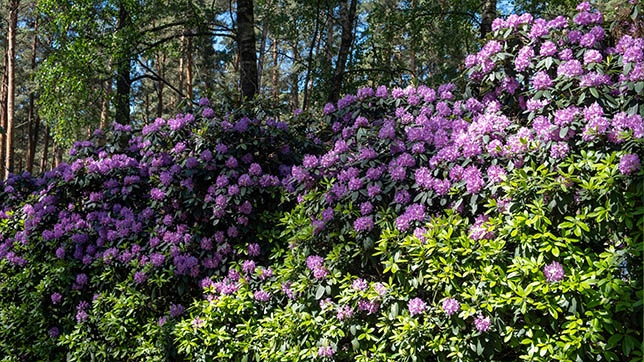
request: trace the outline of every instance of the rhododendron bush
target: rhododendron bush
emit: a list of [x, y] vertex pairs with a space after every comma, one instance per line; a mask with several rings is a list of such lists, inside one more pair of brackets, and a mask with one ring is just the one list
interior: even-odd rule
[[183, 355], [228, 359], [250, 356], [256, 360], [321, 360], [396, 361], [417, 360], [465, 361], [482, 360], [641, 360], [643, 183], [641, 165], [643, 128], [642, 115], [642, 39], [626, 35], [616, 40], [605, 30], [602, 15], [583, 2], [573, 18], [535, 19], [528, 14], [495, 20], [493, 35], [478, 53], [467, 57], [463, 88], [449, 83], [435, 89], [423, 86], [402, 89], [364, 88], [324, 108], [326, 126], [318, 135], [330, 144], [325, 154], [304, 156], [302, 164], [291, 169], [299, 205], [282, 219], [290, 243], [289, 252], [270, 267], [237, 268], [239, 273], [206, 287], [207, 299], [196, 304], [176, 332]]
[[[459, 361], [642, 360], [642, 270], [644, 174], [641, 163], [644, 152], [642, 38], [626, 31], [615, 37], [599, 12], [582, 2], [573, 16], [536, 20], [528, 13], [495, 20], [490, 37], [477, 53], [467, 57], [462, 79], [439, 87], [365, 88], [325, 107], [313, 138], [326, 148], [310, 148], [287, 132], [285, 123], [214, 114], [205, 101], [198, 113], [154, 122], [133, 133], [127, 126], [116, 126], [106, 148], [87, 141], [74, 148], [74, 162], [40, 178], [12, 177], [4, 184], [0, 278], [0, 324], [23, 326], [20, 333], [1, 332], [0, 349], [10, 356], [44, 356], [43, 347], [78, 358], [109, 356], [113, 358], [258, 360]], [[32, 342], [18, 342], [26, 335]]]
[[[227, 271], [226, 263], [237, 259], [266, 260], [274, 241], [268, 221], [276, 206], [289, 201], [282, 197], [282, 184], [304, 143], [298, 143], [286, 124], [270, 118], [251, 119], [240, 114], [215, 114], [207, 99], [202, 99], [195, 113], [180, 114], [168, 120], [159, 119], [138, 129], [115, 124], [105, 146], [100, 146], [102, 133], [98, 131], [94, 140], [77, 143], [70, 152], [72, 162], [36, 178], [27, 174], [10, 177], [2, 187], [2, 238], [0, 244], [0, 300], [3, 306], [0, 321], [4, 325], [24, 325], [21, 334], [3, 327], [0, 347], [3, 355], [23, 354], [29, 358], [46, 358], [55, 345], [85, 349], [77, 358], [86, 359], [90, 357], [119, 358], [156, 334], [164, 323], [178, 317], [211, 277]], [[123, 331], [137, 335], [138, 341]]]

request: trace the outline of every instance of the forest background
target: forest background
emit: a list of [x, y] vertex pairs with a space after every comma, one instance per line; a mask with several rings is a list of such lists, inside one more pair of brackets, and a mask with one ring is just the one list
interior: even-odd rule
[[[355, 92], [359, 86], [425, 84], [434, 87], [461, 74], [465, 56], [477, 50], [497, 16], [526, 11], [538, 17], [564, 13], [577, 5], [571, 0], [464, 0], [348, 0], [334, 1], [312, 0], [106, 0], [2, 0], [0, 4], [1, 27], [0, 92], [0, 162], [2, 173], [42, 172], [56, 167], [71, 144], [114, 121], [121, 123], [145, 123], [155, 118], [174, 115], [201, 97], [208, 97], [234, 108], [244, 99], [258, 97], [279, 114], [287, 112], [313, 112], [329, 101], [337, 101], [342, 94]], [[619, 0], [599, 4], [606, 14], [619, 14]]]

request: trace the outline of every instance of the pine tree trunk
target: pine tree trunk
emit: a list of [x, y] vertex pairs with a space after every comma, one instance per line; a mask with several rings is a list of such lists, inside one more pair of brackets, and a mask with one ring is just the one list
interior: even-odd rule
[[[204, 38], [205, 42], [200, 44], [201, 54], [201, 63], [203, 74], [201, 78], [201, 89], [212, 89], [211, 83], [213, 79], [213, 71], [215, 67], [215, 56], [213, 36], [209, 36]], [[202, 28], [198, 31], [203, 32], [208, 31], [208, 27], [202, 24]]]
[[[29, 96], [28, 126], [28, 143], [27, 156], [26, 171], [32, 173], [36, 150], [36, 145], [38, 137], [39, 124], [37, 122], [34, 105], [35, 95], [33, 91], [32, 91]], [[37, 14], [34, 23], [34, 33], [32, 45], [31, 70], [33, 75], [36, 65], [36, 54], [38, 38], [38, 16]]]
[[187, 37], [186, 44], [187, 51], [186, 54], [186, 93], [188, 100], [192, 101], [193, 97], [193, 86], [192, 88], [193, 80], [193, 65], [192, 50], [192, 46], [191, 37]]
[[273, 54], [273, 58], [272, 81], [272, 96], [275, 101], [278, 101], [279, 93], [279, 87], [278, 83], [279, 79], [279, 75], [278, 50], [278, 41], [276, 37], [273, 40], [272, 50]]
[[55, 143], [52, 143], [51, 163], [51, 168], [52, 170], [56, 168], [57, 167], [56, 162], [56, 158], [57, 148]]
[[[163, 81], [159, 80], [157, 84], [157, 96], [158, 100], [157, 107], [157, 117], [162, 117], [164, 108], [163, 92], [165, 84]], [[165, 74], [164, 68], [165, 58], [165, 52], [162, 57], [158, 54], [156, 54], [156, 59], [157, 73], [162, 79]]]
[[110, 97], [112, 89], [112, 85], [110, 81], [105, 81], [104, 86], [101, 105], [100, 124], [100, 128], [104, 131], [106, 131], [108, 127], [109, 109]]
[[297, 38], [293, 44], [292, 48], [293, 56], [293, 66], [291, 70], [291, 76], [290, 74], [291, 82], [291, 104], [293, 109], [299, 109], [299, 78], [298, 73], [295, 66], [299, 60], [298, 61], [299, 55], [298, 57], [299, 51], [297, 47]]
[[[341, 4], [342, 30], [340, 48], [338, 53], [338, 57], [333, 76], [331, 80], [331, 86], [328, 98], [328, 102], [336, 103], [339, 98], [340, 93], [342, 89], [346, 64], [350, 49], [353, 42], [353, 32], [354, 22], [357, 4], [357, 0], [351, 0], [343, 0]], [[350, 1], [350, 5], [346, 3]]]
[[[308, 80], [306, 88], [307, 87], [309, 93], [305, 99], [303, 107], [304, 110], [308, 110], [310, 105], [311, 98], [310, 93], [313, 89], [313, 85], [314, 77], [310, 75], [311, 70], [309, 73]], [[318, 35], [318, 37], [316, 49], [316, 55], [319, 55], [322, 41], [322, 35], [321, 31]]]
[[[183, 34], [180, 39], [180, 46], [179, 69], [179, 82], [178, 89], [181, 90], [184, 86], [184, 82], [185, 64], [184, 60], [185, 56], [185, 37]], [[175, 108], [181, 103], [180, 94], [175, 94], [173, 103]]]
[[[268, 25], [266, 20], [262, 28], [262, 32], [260, 41], [260, 45], [258, 63], [258, 77], [257, 81], [258, 87], [258, 91], [260, 91], [262, 87], [262, 78], [265, 59], [266, 47], [267, 47], [266, 43], [268, 39]], [[267, 5], [270, 6], [270, 3]]]
[[306, 110], [308, 106], [309, 100], [309, 81], [312, 80], [311, 75], [313, 63], [313, 52], [316, 45], [316, 41], [320, 40], [318, 39], [319, 28], [319, 4], [316, 10], [316, 17], [315, 28], [311, 43], [309, 48], [308, 61], [307, 67], [304, 84], [303, 108]]
[[326, 44], [326, 55], [329, 66], [332, 63], [333, 55], [334, 31], [334, 20], [332, 16], [332, 9], [328, 9], [329, 12], [327, 16], [327, 21]]
[[[116, 92], [115, 103], [115, 122], [122, 124], [130, 124], [130, 102], [131, 80], [130, 75], [131, 67], [130, 50], [128, 44], [122, 44], [118, 50], [117, 62], [116, 66], [117, 72]], [[116, 28], [120, 31], [130, 26], [131, 20], [130, 15], [124, 4], [124, 0], [120, 1], [118, 24]]]
[[[416, 52], [416, 36], [415, 32], [410, 35], [410, 64], [411, 74], [413, 78], [413, 82], [417, 82], [417, 75]], [[415, 19], [414, 11], [415, 13], [416, 1], [414, 0], [411, 1], [412, 15]]]
[[496, 0], [483, 0], [482, 4], [481, 19], [480, 34], [481, 38], [485, 38], [486, 35], [491, 31], [492, 27], [492, 23], [496, 17], [497, 13]]
[[6, 140], [6, 148], [5, 152], [6, 156], [5, 163], [5, 177], [6, 179], [13, 170], [13, 134], [15, 111], [15, 44], [18, 10], [19, 0], [11, 0], [9, 3], [9, 18], [8, 41], [8, 57], [7, 70], [8, 74], [7, 83], [7, 117]]
[[145, 120], [147, 123], [150, 119], [150, 106], [149, 93], [146, 93], [145, 96]]
[[240, 76], [241, 94], [243, 99], [253, 99], [258, 90], [258, 86], [257, 82], [258, 78], [257, 67], [256, 44], [254, 26], [253, 0], [237, 0], [237, 38], [239, 50], [240, 62]]
[[48, 125], [45, 129], [45, 132], [43, 142], [43, 149], [41, 157], [40, 170], [41, 173], [46, 171], [47, 169], [48, 151], [50, 136], [50, 129]]
[[63, 149], [59, 146], [57, 147], [56, 148], [56, 153], [55, 151], [56, 161], [55, 159], [56, 168], [57, 168], [62, 164], [63, 156]]
[[[5, 49], [4, 54], [4, 70], [2, 78], [2, 82], [0, 92], [0, 125], [2, 128], [2, 132], [0, 135], [0, 166], [4, 169], [5, 159], [6, 142], [7, 118], [7, 98], [8, 62], [8, 49]], [[0, 174], [4, 177], [4, 171]]]

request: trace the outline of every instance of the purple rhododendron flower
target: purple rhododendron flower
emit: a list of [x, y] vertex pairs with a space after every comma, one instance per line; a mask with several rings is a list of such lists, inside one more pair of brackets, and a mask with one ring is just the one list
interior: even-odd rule
[[62, 295], [60, 293], [56, 292], [51, 295], [51, 300], [54, 305], [60, 303], [60, 302], [62, 299]]
[[618, 167], [620, 172], [625, 175], [628, 175], [640, 169], [640, 160], [638, 154], [625, 154], [621, 157], [620, 162]]
[[545, 266], [543, 272], [545, 276], [547, 282], [557, 282], [563, 280], [564, 276], [564, 272], [563, 267], [559, 263], [555, 261], [550, 264]]
[[358, 302], [358, 309], [361, 311], [365, 311], [369, 314], [374, 314], [378, 312], [380, 306], [379, 302], [362, 299]]
[[255, 300], [262, 302], [266, 302], [270, 299], [271, 295], [267, 292], [263, 290], [258, 290], [254, 292], [254, 296]]
[[374, 225], [373, 218], [370, 216], [364, 216], [355, 220], [354, 225], [354, 229], [356, 232], [369, 231], [373, 229]]
[[420, 314], [424, 312], [427, 306], [425, 302], [424, 302], [419, 298], [414, 298], [409, 301], [408, 306], [409, 313], [413, 316], [417, 314]]
[[143, 272], [139, 271], [137, 271], [134, 276], [134, 280], [136, 284], [140, 284], [144, 283], [147, 279], [147, 275]]
[[442, 308], [445, 313], [449, 316], [459, 311], [460, 309], [460, 303], [456, 300], [452, 298], [446, 298], [442, 303]]
[[58, 338], [60, 335], [60, 331], [58, 327], [52, 327], [48, 332], [49, 336], [54, 339]]
[[172, 304], [170, 310], [170, 316], [173, 317], [177, 317], [183, 314], [185, 309], [181, 304]]
[[488, 331], [491, 325], [491, 321], [489, 317], [484, 317], [480, 315], [476, 317], [474, 321], [476, 329], [480, 332], [484, 332]]
[[367, 289], [368, 285], [366, 281], [363, 279], [359, 278], [355, 280], [354, 280], [352, 284], [352, 288], [355, 290], [359, 291], [363, 291]]
[[319, 357], [331, 357], [334, 355], [335, 351], [332, 347], [328, 346], [321, 346], [318, 348], [317, 355]]

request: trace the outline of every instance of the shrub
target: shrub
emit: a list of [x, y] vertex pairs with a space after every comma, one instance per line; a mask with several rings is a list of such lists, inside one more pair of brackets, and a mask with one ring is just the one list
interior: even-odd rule
[[139, 128], [115, 124], [104, 146], [100, 146], [102, 133], [98, 131], [92, 141], [77, 142], [70, 152], [71, 161], [37, 178], [27, 175], [11, 176], [1, 188], [2, 219], [0, 249], [0, 324], [11, 327], [0, 330], [0, 353], [9, 358], [44, 359], [163, 359], [173, 355], [171, 340], [167, 337], [172, 323], [163, 326], [165, 320], [172, 322], [189, 302], [201, 296], [201, 288], [214, 275], [225, 275], [227, 262], [238, 259], [265, 260], [276, 240], [270, 220], [279, 207], [291, 203], [283, 197], [282, 181], [306, 144], [289, 132], [287, 124], [267, 117], [247, 118], [240, 111], [216, 115], [207, 99], [202, 99], [195, 113], [180, 114], [168, 120], [158, 119]]
[[448, 83], [435, 90], [425, 87], [387, 90], [366, 88], [324, 108], [327, 125], [318, 135], [330, 148], [323, 156], [307, 155], [291, 170], [299, 205], [282, 219], [290, 243], [288, 252], [274, 254], [270, 278], [245, 264], [233, 266], [239, 272], [214, 282], [207, 300], [196, 302], [175, 330], [179, 352], [188, 358], [215, 358], [269, 360], [334, 359], [365, 361], [461, 360], [639, 360], [642, 356], [642, 227], [644, 174], [640, 167], [644, 130], [642, 119], [642, 39], [627, 35], [615, 40], [604, 30], [603, 15], [583, 2], [572, 19], [561, 16], [549, 21], [524, 14], [495, 20], [491, 39], [466, 61], [464, 89]]

